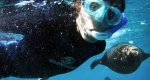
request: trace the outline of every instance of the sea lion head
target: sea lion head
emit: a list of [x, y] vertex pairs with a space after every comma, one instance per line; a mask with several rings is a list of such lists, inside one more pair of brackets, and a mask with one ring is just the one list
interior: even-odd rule
[[[139, 48], [133, 45], [126, 45], [122, 46], [118, 46], [118, 49], [115, 49], [117, 50], [113, 52], [113, 55], [109, 55], [109, 52], [107, 56], [109, 60], [110, 58], [112, 62], [111, 62], [112, 64], [110, 65], [108, 64], [109, 67], [115, 71], [116, 71], [120, 73], [131, 73], [135, 71], [140, 65], [142, 61], [142, 54], [144, 54], [144, 52]], [[112, 67], [113, 66], [115, 67]]]
[[132, 44], [126, 43], [122, 43], [118, 44], [113, 47], [109, 50], [108, 51], [104, 57], [106, 61], [103, 63], [102, 61], [102, 64], [106, 65], [111, 69], [119, 73], [126, 74], [131, 73], [138, 69], [138, 68], [142, 62], [142, 56], [145, 54], [143, 50], [136, 46]]

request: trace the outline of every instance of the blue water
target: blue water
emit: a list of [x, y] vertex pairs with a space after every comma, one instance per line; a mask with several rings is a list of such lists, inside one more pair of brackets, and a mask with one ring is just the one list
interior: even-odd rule
[[[80, 67], [73, 71], [68, 73], [55, 76], [48, 79], [49, 80], [105, 80], [103, 79], [107, 76], [110, 77], [111, 80], [150, 80], [150, 58], [144, 61], [140, 66], [134, 73], [128, 74], [119, 74], [111, 70], [105, 66], [101, 65], [99, 65], [93, 70], [90, 69], [90, 65], [92, 61], [98, 58], [101, 58], [104, 54], [107, 49], [120, 42], [129, 42], [135, 44], [141, 48], [146, 52], [150, 52], [150, 14], [150, 0], [126, 0], [126, 9], [124, 13], [128, 20], [128, 22], [126, 26], [125, 26], [114, 34], [113, 34], [112, 38], [108, 39], [107, 42], [107, 46], [106, 50], [102, 53], [96, 56], [94, 56], [89, 59], [82, 65]], [[39, 80], [37, 79], [23, 79], [19, 78], [9, 77], [1, 80]]]

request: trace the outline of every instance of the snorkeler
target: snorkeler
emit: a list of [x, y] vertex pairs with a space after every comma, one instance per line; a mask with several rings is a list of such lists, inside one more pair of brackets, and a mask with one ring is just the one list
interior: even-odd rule
[[113, 33], [126, 24], [127, 20], [123, 14], [125, 7], [125, 0], [88, 0], [82, 1], [78, 0], [68, 3], [68, 0], [61, 1], [47, 0], [46, 4], [40, 5], [32, 3], [27, 5], [24, 5], [20, 7], [16, 7], [15, 5], [11, 6], [2, 7], [0, 14], [0, 28], [2, 32], [22, 34], [23, 38], [19, 40], [0, 40], [0, 77], [7, 77], [11, 76], [23, 78], [46, 78], [60, 74], [66, 73], [76, 69], [88, 59], [93, 56], [98, 54], [104, 51], [106, 44], [105, 39], [110, 38]]

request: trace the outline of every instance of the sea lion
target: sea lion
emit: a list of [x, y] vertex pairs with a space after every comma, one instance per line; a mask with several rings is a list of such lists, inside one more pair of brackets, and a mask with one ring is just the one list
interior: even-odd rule
[[128, 74], [133, 72], [137, 70], [141, 63], [149, 57], [150, 57], [150, 54], [149, 53], [145, 53], [142, 49], [134, 45], [129, 43], [123, 43], [125, 42], [121, 43], [120, 43], [116, 45], [109, 49], [101, 59], [94, 60], [91, 65], [91, 69], [94, 69], [96, 65], [97, 66], [99, 64], [100, 64], [104, 65], [108, 67], [112, 70], [119, 73], [124, 74]]

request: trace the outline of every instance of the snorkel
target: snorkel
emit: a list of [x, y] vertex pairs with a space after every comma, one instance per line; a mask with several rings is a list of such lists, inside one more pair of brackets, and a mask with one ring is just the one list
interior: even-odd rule
[[[110, 38], [112, 35], [114, 33], [122, 27], [127, 23], [127, 19], [125, 18], [124, 13], [121, 13], [120, 10], [119, 10], [116, 8], [108, 5], [101, 0], [86, 0], [84, 4], [85, 11], [97, 22], [101, 25], [102, 25], [104, 20], [106, 21], [106, 25], [108, 25], [111, 27], [106, 27], [107, 30], [103, 31], [103, 32], [95, 30], [93, 30], [92, 29], [91, 34], [95, 39], [100, 40], [104, 40]], [[103, 26], [105, 26], [104, 24]]]

